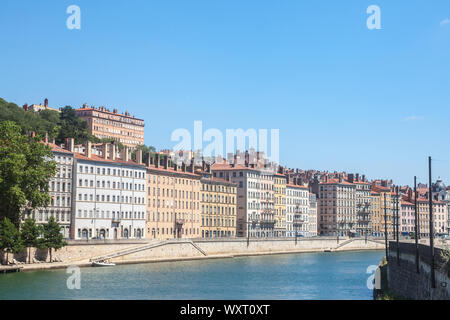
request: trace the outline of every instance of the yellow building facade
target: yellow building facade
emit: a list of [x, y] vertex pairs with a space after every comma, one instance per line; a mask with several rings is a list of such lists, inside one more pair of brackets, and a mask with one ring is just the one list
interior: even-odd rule
[[286, 190], [287, 178], [283, 175], [279, 173], [274, 175], [274, 204], [275, 216], [274, 237], [285, 237], [287, 228], [286, 223]]
[[386, 187], [376, 186], [372, 186], [371, 198], [372, 204], [371, 202], [372, 228], [372, 234], [375, 236], [384, 236], [385, 232], [385, 226], [387, 223], [387, 228], [388, 236], [393, 235], [392, 212], [392, 206], [393, 208], [391, 193], [390, 188]]
[[210, 177], [203, 177], [201, 180], [201, 237], [204, 238], [231, 237], [236, 237], [236, 206], [237, 188], [236, 184], [222, 179]]
[[162, 167], [158, 165], [149, 165], [147, 168], [147, 213], [146, 226], [147, 230], [146, 237], [152, 239], [194, 238], [201, 238], [201, 217], [200, 210], [201, 176], [188, 171], [183, 166], [183, 169], [176, 167], [169, 167], [166, 160], [166, 165]]

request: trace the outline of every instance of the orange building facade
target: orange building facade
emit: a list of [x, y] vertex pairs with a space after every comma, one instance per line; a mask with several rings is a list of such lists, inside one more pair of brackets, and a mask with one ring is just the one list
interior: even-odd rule
[[136, 146], [144, 144], [144, 120], [136, 118], [128, 113], [122, 114], [118, 113], [117, 109], [111, 111], [104, 107], [95, 108], [84, 105], [82, 108], [76, 109], [77, 115], [87, 121], [91, 134], [101, 139], [109, 139], [117, 141], [126, 146], [134, 148]]

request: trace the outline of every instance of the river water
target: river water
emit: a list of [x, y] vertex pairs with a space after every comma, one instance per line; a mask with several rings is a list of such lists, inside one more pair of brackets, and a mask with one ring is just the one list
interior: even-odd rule
[[68, 289], [67, 280], [72, 275], [63, 270], [55, 270], [0, 274], [0, 299], [178, 299], [231, 299], [235, 300], [250, 299], [291, 299], [295, 300], [310, 299], [372, 299], [372, 292], [367, 286], [367, 280], [372, 273], [365, 273], [370, 265], [377, 265], [383, 256], [385, 251], [357, 251], [353, 252], [319, 253], [306, 253], [204, 260], [175, 262], [152, 263], [135, 265], [123, 265], [105, 268], [80, 268], [80, 289]]

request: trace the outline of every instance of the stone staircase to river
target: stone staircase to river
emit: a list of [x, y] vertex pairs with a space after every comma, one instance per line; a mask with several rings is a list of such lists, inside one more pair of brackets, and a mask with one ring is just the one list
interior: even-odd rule
[[132, 254], [138, 252], [155, 248], [171, 244], [178, 244], [187, 243], [192, 245], [196, 249], [203, 255], [206, 256], [207, 254], [196, 244], [192, 240], [186, 239], [174, 239], [170, 240], [158, 240], [150, 242], [140, 246], [125, 249], [114, 252], [104, 255], [96, 257], [90, 259], [91, 262], [103, 261], [122, 256]]

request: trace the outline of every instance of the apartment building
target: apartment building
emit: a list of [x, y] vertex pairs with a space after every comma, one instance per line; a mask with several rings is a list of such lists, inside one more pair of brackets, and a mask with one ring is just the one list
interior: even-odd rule
[[362, 236], [368, 234], [370, 234], [371, 230], [371, 184], [364, 180], [360, 179], [359, 174], [348, 174], [348, 182], [355, 184], [356, 190], [356, 236]]
[[287, 180], [286, 176], [280, 173], [276, 173], [273, 178], [274, 182], [274, 210], [275, 214], [274, 237], [285, 237], [287, 228], [286, 223], [286, 184]]
[[287, 232], [286, 236], [291, 237], [300, 236], [305, 237], [309, 236], [309, 208], [310, 210], [309, 193], [307, 186], [298, 185], [294, 183], [290, 184], [290, 183], [286, 185], [286, 210]]
[[371, 212], [372, 235], [381, 237], [385, 235], [385, 227], [387, 227], [388, 236], [393, 236], [393, 214], [392, 210], [393, 206], [392, 202], [393, 200], [391, 190], [390, 188], [379, 185], [372, 184], [371, 189]]
[[146, 222], [147, 238], [152, 239], [195, 238], [201, 238], [201, 214], [200, 207], [201, 181], [201, 175], [194, 173], [194, 162], [188, 167], [184, 164], [181, 166], [174, 164], [169, 165], [169, 158], [167, 155], [161, 156], [158, 154], [147, 159], [147, 217]]
[[400, 210], [400, 215], [399, 228], [400, 234], [404, 236], [413, 235], [415, 232], [415, 204], [405, 199], [401, 199]]
[[90, 132], [95, 136], [101, 139], [109, 139], [117, 141], [126, 146], [134, 148], [134, 147], [144, 144], [144, 120], [136, 118], [127, 112], [123, 114], [118, 113], [117, 109], [111, 111], [104, 107], [95, 108], [84, 106], [75, 110], [78, 116], [87, 121]]
[[319, 235], [333, 235], [348, 236], [356, 234], [356, 225], [357, 221], [356, 212], [356, 185], [347, 181], [342, 177], [335, 179], [330, 179], [326, 175], [324, 179], [318, 186], [318, 215]]
[[119, 153], [115, 144], [104, 144], [94, 147], [88, 141], [81, 150], [74, 152], [74, 181], [76, 181], [76, 193], [75, 204], [72, 219], [72, 230], [71, 238], [80, 239], [98, 238], [103, 239], [139, 239], [145, 237], [145, 216], [146, 208], [145, 193], [146, 167], [141, 163], [132, 161], [130, 157], [130, 150], [125, 148]]
[[61, 226], [61, 232], [65, 238], [70, 238], [70, 228], [72, 215], [73, 183], [73, 173], [74, 153], [69, 151], [73, 145], [73, 139], [66, 139], [66, 143], [63, 147], [44, 141], [51, 149], [54, 157], [51, 160], [55, 161], [57, 169], [55, 176], [50, 180], [49, 184], [50, 204], [44, 208], [39, 208], [32, 210], [26, 210], [24, 213], [24, 218], [31, 218], [35, 220], [37, 224], [42, 224], [47, 223], [50, 217], [53, 217], [57, 223]]
[[238, 237], [274, 237], [275, 216], [274, 207], [274, 171], [270, 168], [256, 168], [256, 166], [245, 161], [245, 165], [239, 164], [237, 160], [231, 164], [225, 161], [222, 163], [215, 163], [212, 167], [212, 171], [213, 177], [227, 180], [236, 183], [237, 189], [237, 216], [237, 228], [236, 232]]
[[236, 237], [236, 206], [237, 188], [235, 183], [219, 178], [215, 178], [208, 172], [203, 172], [203, 176], [201, 180], [201, 237], [204, 238], [231, 237]]
[[313, 193], [309, 193], [309, 203], [310, 203], [308, 215], [309, 215], [308, 222], [308, 227], [309, 237], [313, 237], [317, 236], [318, 232], [317, 217], [317, 202], [316, 195]]

